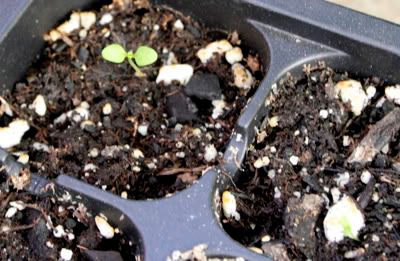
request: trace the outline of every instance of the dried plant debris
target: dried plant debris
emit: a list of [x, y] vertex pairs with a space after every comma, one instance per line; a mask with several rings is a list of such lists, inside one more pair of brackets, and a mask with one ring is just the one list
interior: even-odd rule
[[306, 66], [303, 76], [297, 78], [287, 75], [274, 86], [266, 102], [269, 112], [262, 127], [258, 130], [256, 140], [249, 150], [243, 166], [243, 174], [233, 187], [227, 188], [235, 196], [235, 210], [241, 218], [236, 220], [228, 215], [221, 216], [222, 225], [233, 238], [252, 249], [277, 260], [341, 260], [349, 258], [399, 260], [400, 239], [399, 234], [400, 211], [400, 135], [399, 130], [400, 108], [397, 102], [396, 85], [388, 85], [377, 77], [357, 79], [346, 73], [338, 73], [321, 63], [314, 66]]

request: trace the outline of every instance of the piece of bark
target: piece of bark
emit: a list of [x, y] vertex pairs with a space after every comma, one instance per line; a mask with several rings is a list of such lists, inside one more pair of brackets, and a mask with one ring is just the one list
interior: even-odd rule
[[369, 131], [367, 135], [365, 136], [354, 150], [347, 160], [348, 163], [359, 163], [363, 165], [373, 160], [377, 153], [379, 153], [385, 145], [387, 145], [393, 137], [400, 129], [400, 108], [395, 108], [389, 113], [381, 120], [374, 125]]

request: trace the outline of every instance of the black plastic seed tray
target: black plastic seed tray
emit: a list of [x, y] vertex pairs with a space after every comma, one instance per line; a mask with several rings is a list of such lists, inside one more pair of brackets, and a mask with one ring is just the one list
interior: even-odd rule
[[[258, 51], [267, 70], [265, 78], [239, 119], [224, 157], [224, 165], [207, 171], [196, 185], [171, 197], [157, 200], [139, 201], [126, 200], [69, 177], [60, 175], [55, 182], [63, 187], [78, 201], [83, 201], [94, 213], [103, 212], [111, 222], [133, 238], [137, 242], [144, 260], [165, 260], [173, 251], [190, 249], [199, 244], [207, 244], [207, 254], [211, 257], [242, 257], [247, 260], [268, 260], [268, 258], [254, 253], [230, 238], [224, 231], [219, 222], [219, 199], [221, 192], [231, 179], [219, 173], [227, 173], [233, 180], [237, 178], [240, 165], [261, 121], [268, 113], [265, 103], [266, 98], [271, 87], [280, 77], [288, 72], [295, 74], [302, 70], [303, 64], [324, 61], [330, 66], [338, 70], [345, 70], [362, 75], [378, 75], [390, 82], [400, 82], [400, 27], [320, 0], [204, 0], [200, 1], [184, 0], [166, 0], [155, 2], [167, 5], [195, 18], [210, 27], [228, 30], [237, 30], [246, 44]], [[108, 1], [74, 0], [0, 0], [0, 86], [3, 90], [10, 87], [24, 75], [26, 70], [36, 57], [43, 45], [42, 34], [47, 31], [74, 9], [83, 9]]]

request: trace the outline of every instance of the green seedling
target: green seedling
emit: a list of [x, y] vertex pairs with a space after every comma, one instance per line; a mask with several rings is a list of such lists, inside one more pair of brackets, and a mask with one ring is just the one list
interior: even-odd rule
[[348, 219], [347, 217], [342, 217], [341, 221], [340, 219], [340, 224], [342, 225], [343, 231], [344, 236], [345, 236], [352, 239], [357, 240], [358, 240], [357, 236], [353, 234], [351, 226], [351, 224]]
[[131, 50], [127, 52], [120, 44], [114, 44], [107, 45], [102, 51], [102, 55], [103, 59], [113, 63], [121, 64], [127, 59], [129, 63], [132, 67], [137, 73], [141, 73], [140, 68], [138, 67], [143, 67], [152, 64], [157, 60], [158, 56], [156, 51], [150, 47], [146, 46], [140, 46], [134, 54]]

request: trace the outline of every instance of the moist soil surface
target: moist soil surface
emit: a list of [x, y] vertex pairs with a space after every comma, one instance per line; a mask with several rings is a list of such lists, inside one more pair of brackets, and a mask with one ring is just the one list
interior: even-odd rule
[[[132, 199], [160, 198], [186, 188], [199, 178], [206, 168], [218, 164], [237, 119], [262, 77], [262, 67], [255, 52], [241, 45], [237, 34], [210, 30], [190, 18], [164, 7], [151, 5], [146, 1], [134, 1], [134, 4], [120, 5], [124, 1], [115, 1], [112, 5], [103, 7], [100, 11], [96, 11], [97, 22], [86, 33], [84, 38], [78, 29], [56, 41], [46, 44], [40, 59], [27, 74], [26, 80], [17, 84], [12, 92], [3, 96], [11, 106], [14, 113], [13, 118], [6, 115], [1, 116], [1, 126], [6, 126], [15, 118], [28, 120], [31, 129], [23, 136], [21, 143], [9, 151], [27, 153], [29, 157], [28, 168], [30, 172], [49, 179], [55, 179], [60, 173], [72, 176], [111, 192]], [[0, 238], [1, 260], [16, 259], [30, 260], [59, 259], [61, 248], [73, 250], [73, 259], [80, 260], [85, 249], [94, 250], [113, 250], [129, 260], [138, 255], [134, 243], [119, 233], [109, 240], [103, 238], [96, 227], [93, 216], [88, 215], [84, 205], [60, 202], [54, 197], [38, 198], [13, 188], [6, 175], [1, 175], [1, 227]], [[216, 75], [226, 105], [221, 116], [212, 118], [213, 108], [211, 100], [200, 99], [186, 95], [183, 86], [176, 82], [167, 86], [155, 81], [161, 66], [172, 61], [193, 65], [195, 74], [201, 72]], [[250, 90], [242, 90], [232, 85], [234, 80], [230, 65], [222, 55], [216, 55], [205, 65], [195, 56], [198, 50], [214, 40], [228, 39], [233, 46], [240, 46], [243, 52], [243, 65], [251, 71], [255, 80]], [[128, 63], [118, 65], [107, 62], [101, 58], [101, 49], [111, 43], [119, 43], [129, 50], [134, 50], [142, 44], [155, 48], [160, 57], [155, 64], [141, 69], [146, 77], [138, 77]], [[43, 95], [48, 110], [44, 116], [38, 116], [30, 106], [38, 94]], [[9, 202], [21, 201], [25, 207], [9, 218], [3, 218], [10, 207]], [[207, 161], [204, 156], [206, 146], [214, 146], [218, 154]], [[68, 113], [83, 103], [90, 105], [85, 115], [74, 112], [67, 117]], [[114, 18], [111, 23], [100, 25], [99, 19], [108, 12]], [[61, 224], [66, 233], [58, 238], [53, 235], [54, 228]], [[111, 114], [103, 113], [103, 106], [109, 102], [112, 106]], [[197, 112], [184, 116], [189, 106], [197, 106]], [[185, 27], [174, 25], [179, 19]], [[183, 103], [183, 109], [176, 106]]]
[[[240, 220], [222, 218], [223, 227], [236, 240], [249, 247], [254, 247], [277, 260], [341, 260], [351, 256], [361, 260], [400, 260], [400, 215], [399, 211], [400, 195], [400, 137], [399, 132], [392, 131], [389, 146], [375, 155], [372, 161], [362, 164], [348, 162], [348, 158], [366, 135], [387, 115], [399, 106], [385, 98], [385, 82], [376, 77], [364, 78], [353, 78], [360, 81], [364, 89], [370, 86], [376, 87], [376, 93], [369, 101], [367, 106], [358, 117], [348, 110], [350, 106], [332, 95], [332, 89], [338, 82], [352, 78], [346, 73], [338, 73], [320, 64], [313, 67], [305, 67], [303, 76], [296, 78], [289, 75], [283, 79], [275, 86], [269, 99], [269, 118], [265, 120], [264, 127], [259, 130], [256, 140], [248, 151], [243, 167], [243, 172], [238, 182], [228, 190], [234, 194], [237, 201], [237, 210], [241, 216]], [[351, 196], [358, 204], [365, 217], [365, 226], [360, 232], [357, 240], [347, 238], [337, 243], [329, 243], [324, 233], [323, 221], [328, 209], [338, 198], [337, 194]], [[305, 211], [300, 211], [305, 194], [321, 200], [323, 207], [307, 205], [315, 210], [314, 214], [307, 216]], [[256, 160], [266, 156], [270, 163], [256, 169]], [[362, 181], [361, 174], [367, 170], [371, 175], [371, 179]], [[348, 180], [338, 179], [345, 176], [349, 173]], [[298, 156], [298, 163], [294, 160], [292, 156]], [[278, 116], [278, 123], [271, 119]], [[384, 132], [380, 130], [379, 135], [384, 136]]]

